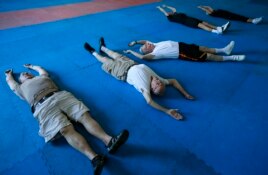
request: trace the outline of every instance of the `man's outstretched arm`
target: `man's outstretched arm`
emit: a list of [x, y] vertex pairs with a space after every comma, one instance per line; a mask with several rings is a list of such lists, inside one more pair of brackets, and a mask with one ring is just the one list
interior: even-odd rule
[[38, 75], [43, 75], [48, 76], [48, 74], [46, 70], [39, 66], [30, 64], [24, 64], [24, 68], [25, 66], [26, 68], [34, 70], [38, 72], [40, 74]]
[[127, 45], [131, 47], [132, 46], [133, 46], [137, 44], [143, 45], [147, 42], [151, 42], [147, 40], [135, 40], [137, 41], [132, 41]]
[[150, 60], [153, 59], [154, 55], [150, 54], [148, 54], [144, 55], [139, 53], [132, 50], [125, 50], [124, 53], [128, 53], [129, 55], [129, 53], [140, 59]]
[[7, 70], [5, 72], [6, 77], [6, 81], [11, 90], [14, 91], [16, 86], [18, 85], [18, 82], [16, 82], [13, 76], [13, 70], [11, 69]]
[[176, 88], [179, 92], [183, 94], [186, 99], [192, 100], [195, 98], [189, 94], [182, 86], [176, 79], [168, 79], [170, 85], [171, 85]]
[[145, 92], [142, 93], [147, 103], [148, 104], [154, 108], [163, 112], [177, 120], [182, 120], [183, 118], [183, 117], [179, 112], [178, 114], [177, 109], [168, 109], [160, 105], [154, 101], [151, 97], [151, 95]]

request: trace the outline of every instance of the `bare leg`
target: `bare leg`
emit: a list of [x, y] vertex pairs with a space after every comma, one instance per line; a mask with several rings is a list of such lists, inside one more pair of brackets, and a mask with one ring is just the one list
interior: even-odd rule
[[88, 112], [87, 112], [83, 114], [78, 121], [80, 123], [84, 126], [89, 133], [103, 141], [105, 144], [107, 146], [112, 137], [108, 135], [96, 121], [92, 118]]
[[223, 61], [223, 56], [216, 55], [209, 53], [207, 53], [207, 60], [212, 61]]
[[214, 48], [210, 48], [203, 46], [199, 46], [199, 50], [203, 52], [210, 53], [211, 53], [215, 54], [216, 52]]
[[231, 41], [229, 44], [222, 48], [210, 48], [203, 46], [199, 46], [199, 50], [207, 53], [217, 54], [218, 53], [223, 53], [227, 55], [230, 55], [234, 47], [235, 43], [234, 41]]
[[84, 45], [84, 48], [91, 54], [96, 58], [98, 58], [96, 59], [102, 63], [109, 62], [107, 61], [112, 61], [112, 60], [97, 53], [95, 50], [90, 44], [86, 42]]
[[68, 125], [60, 130], [60, 132], [65, 138], [70, 145], [74, 148], [82, 153], [86, 156], [91, 160], [97, 155], [91, 148], [83, 136], [76, 131], [75, 130], [73, 126], [74, 125]]
[[121, 56], [123, 54], [120, 54], [111, 50], [106, 47], [102, 46], [101, 49], [104, 53], [105, 53], [110, 57], [114, 59], [115, 59]]
[[208, 27], [212, 29], [217, 29], [217, 27], [213, 25], [203, 21], [202, 23]]
[[198, 24], [198, 27], [204, 30], [219, 34], [222, 34], [223, 30], [222, 27], [217, 27], [208, 23], [203, 21], [203, 22]]
[[95, 56], [96, 59], [102, 63], [103, 63], [107, 62], [112, 61], [112, 60], [97, 53], [98, 52], [93, 52], [93, 54], [91, 55]]
[[202, 23], [204, 22], [198, 24], [199, 29], [200, 28], [207, 31], [211, 32], [212, 30], [212, 28], [204, 24]]

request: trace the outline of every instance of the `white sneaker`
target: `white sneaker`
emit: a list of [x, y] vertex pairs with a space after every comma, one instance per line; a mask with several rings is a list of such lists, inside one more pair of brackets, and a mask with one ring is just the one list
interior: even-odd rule
[[232, 60], [235, 61], [243, 61], [244, 60], [246, 56], [244, 55], [232, 55]]
[[253, 24], [257, 24], [261, 22], [263, 19], [264, 18], [260, 17], [258, 18], [254, 18], [252, 21]]
[[234, 47], [235, 43], [234, 41], [231, 41], [224, 49], [225, 54], [230, 55]]
[[230, 22], [228, 21], [227, 23], [222, 26], [222, 31], [226, 31], [230, 26]]

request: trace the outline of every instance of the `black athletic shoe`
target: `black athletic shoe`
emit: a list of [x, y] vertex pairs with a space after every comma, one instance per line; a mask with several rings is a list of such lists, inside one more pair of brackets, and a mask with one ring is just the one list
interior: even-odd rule
[[115, 153], [118, 148], [127, 141], [129, 134], [130, 133], [126, 130], [123, 130], [120, 134], [112, 138], [107, 147], [108, 152], [112, 154]]
[[99, 53], [104, 54], [104, 53], [101, 49], [102, 46], [106, 47], [106, 45], [103, 37], [101, 37], [99, 43], [100, 44], [99, 49]]
[[94, 51], [95, 53], [95, 49], [92, 47], [86, 42], [84, 45], [84, 48], [92, 54]]
[[102, 171], [105, 161], [105, 156], [101, 155], [97, 155], [97, 156], [93, 158], [91, 162], [94, 169], [94, 175], [100, 175]]

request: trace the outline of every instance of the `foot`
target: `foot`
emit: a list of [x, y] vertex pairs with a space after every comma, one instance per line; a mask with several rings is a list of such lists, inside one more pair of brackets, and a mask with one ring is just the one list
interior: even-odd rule
[[230, 55], [234, 47], [235, 43], [236, 42], [232, 41], [224, 48], [224, 53], [228, 55]]
[[112, 138], [108, 144], [107, 148], [108, 152], [112, 154], [113, 153], [115, 153], [117, 149], [127, 141], [129, 134], [129, 133], [127, 130], [123, 130], [120, 134]]
[[261, 22], [263, 19], [264, 18], [260, 17], [258, 18], [254, 18], [252, 21], [253, 24], [257, 24]]
[[101, 37], [99, 43], [100, 44], [99, 49], [99, 53], [104, 54], [104, 53], [101, 49], [102, 46], [106, 47], [106, 45], [103, 37]]
[[227, 30], [230, 26], [230, 22], [228, 21], [227, 23], [222, 26], [222, 30], [223, 32]]
[[98, 155], [94, 157], [91, 161], [94, 171], [94, 175], [100, 175], [102, 171], [105, 161], [105, 156], [103, 155]]
[[246, 56], [244, 55], [232, 55], [232, 60], [235, 61], [243, 61], [244, 60]]
[[95, 49], [92, 47], [86, 42], [84, 45], [84, 48], [89, 52], [92, 54], [94, 51], [95, 53]]
[[217, 27], [217, 28], [212, 30], [212, 32], [218, 34], [222, 34], [223, 32], [222, 31], [222, 27]]

